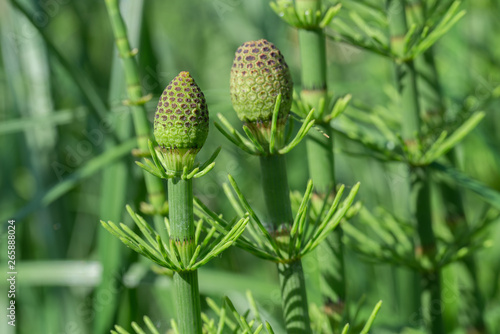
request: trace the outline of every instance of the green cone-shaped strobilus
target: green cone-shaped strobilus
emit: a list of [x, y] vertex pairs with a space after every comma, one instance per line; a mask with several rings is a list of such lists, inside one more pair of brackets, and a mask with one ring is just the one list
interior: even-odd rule
[[283, 56], [274, 44], [264, 39], [246, 42], [237, 49], [233, 63], [231, 72], [230, 87], [232, 104], [239, 118], [248, 125], [252, 131], [258, 130], [265, 136], [266, 129], [270, 128], [275, 104], [279, 94], [281, 94], [281, 102], [278, 114], [278, 126], [284, 125], [291, 108], [293, 93], [293, 83], [288, 66], [285, 61]]
[[162, 150], [173, 158], [173, 166], [169, 168], [182, 170], [183, 165], [192, 165], [194, 157], [204, 144], [208, 134], [209, 126], [209, 114], [204, 95], [194, 80], [188, 72], [182, 71], [168, 85], [163, 92], [159, 100], [156, 111], [154, 121], [154, 135], [157, 142]]

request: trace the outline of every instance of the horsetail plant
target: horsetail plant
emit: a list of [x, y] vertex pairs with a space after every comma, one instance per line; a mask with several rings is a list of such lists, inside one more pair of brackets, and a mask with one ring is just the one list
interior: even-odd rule
[[[419, 4], [403, 0], [388, 0], [386, 12], [390, 33], [390, 41], [384, 40], [383, 34], [370, 30], [361, 17], [353, 11], [350, 16], [355, 24], [363, 33], [359, 34], [353, 30], [345, 29], [338, 25], [339, 31], [331, 37], [388, 57], [394, 61], [400, 102], [398, 106], [401, 114], [400, 134], [392, 132], [389, 127], [380, 122], [375, 124], [383, 136], [387, 143], [398, 143], [396, 149], [386, 150], [384, 143], [379, 143], [368, 136], [347, 131], [347, 136], [374, 150], [381, 161], [400, 161], [408, 166], [411, 194], [409, 200], [411, 204], [409, 221], [415, 221], [415, 226], [411, 230], [416, 236], [416, 247], [411, 239], [403, 238], [399, 228], [391, 215], [384, 214], [378, 224], [372, 224], [372, 228], [381, 239], [380, 243], [349, 226], [348, 234], [357, 241], [356, 247], [364, 254], [382, 261], [401, 264], [418, 272], [420, 276], [420, 283], [413, 289], [420, 290], [422, 296], [430, 295], [430, 304], [422, 309], [436, 310], [425, 317], [430, 319], [429, 328], [432, 333], [444, 333], [444, 327], [441, 300], [440, 274], [443, 267], [451, 262], [463, 257], [482, 243], [471, 240], [466, 250], [460, 251], [454, 246], [445, 250], [439, 247], [431, 212], [430, 189], [430, 177], [433, 169], [446, 170], [438, 161], [443, 159], [464, 137], [474, 129], [484, 116], [484, 112], [471, 112], [464, 121], [453, 123], [451, 134], [436, 127], [436, 117], [428, 113], [423, 113], [422, 102], [426, 103], [425, 110], [436, 105], [432, 105], [423, 97], [425, 92], [418, 83], [419, 76], [426, 75], [421, 81], [436, 80], [428, 76], [429, 69], [420, 70], [416, 67], [435, 42], [449, 30], [465, 13], [459, 10], [460, 1], [450, 1], [445, 3], [433, 2], [430, 9], [424, 1], [423, 5], [427, 12], [435, 12], [439, 7], [442, 17], [436, 17], [423, 23], [407, 24], [406, 9], [414, 16]], [[417, 317], [416, 322], [420, 323], [424, 317], [418, 304], [416, 306]], [[364, 220], [378, 221], [365, 212]], [[441, 131], [437, 137], [432, 134], [435, 130]], [[365, 241], [366, 245], [360, 245], [360, 241]], [[396, 248], [396, 239], [399, 243]]]
[[[131, 106], [134, 125], [137, 137], [138, 149], [136, 153], [141, 154], [148, 151], [148, 142], [151, 132], [144, 105], [151, 97], [150, 95], [144, 95], [140, 84], [139, 73], [134, 57], [137, 51], [132, 49], [128, 40], [126, 27], [119, 9], [118, 0], [105, 0], [111, 25], [118, 51], [122, 59], [126, 80], [127, 92], [129, 99], [126, 103]], [[161, 181], [146, 173], [144, 177], [150, 203], [153, 209], [150, 211], [154, 214], [155, 224], [158, 229], [162, 224], [162, 220], [161, 216], [165, 213], [165, 207], [166, 201]]]
[[[117, 0], [106, 0], [105, 2], [116, 44], [119, 55], [123, 64], [128, 102], [132, 112], [132, 118], [136, 136], [138, 149], [134, 152], [148, 152], [147, 140], [152, 135], [144, 104], [150, 97], [144, 94], [141, 88], [138, 67], [135, 61], [135, 54], [132, 50], [127, 33], [125, 22], [121, 14]], [[122, 208], [126, 202], [125, 195], [122, 191], [119, 195], [114, 194], [117, 190], [117, 184], [126, 184], [127, 176], [124, 170], [128, 169], [124, 166], [115, 165], [112, 170], [106, 168], [104, 179], [107, 180], [103, 184], [103, 197], [113, 199], [114, 205], [105, 204], [102, 206], [101, 217], [105, 219], [119, 219]], [[158, 228], [162, 226], [163, 220], [162, 215], [166, 212], [167, 204], [162, 182], [148, 173], [144, 173], [144, 177], [150, 210], [149, 211], [153, 216], [155, 226]], [[108, 289], [111, 284], [119, 263], [114, 264], [109, 260], [115, 251], [111, 251], [111, 247], [118, 250], [119, 244], [108, 242], [109, 235], [99, 237], [102, 257], [105, 265], [104, 271], [105, 276], [98, 291]], [[105, 314], [112, 311], [113, 303], [109, 303], [94, 323], [94, 332], [101, 332], [110, 324], [106, 321], [111, 318]], [[127, 133], [128, 126], [122, 126], [128, 122], [121, 116], [117, 124], [117, 133]], [[136, 16], [137, 7], [131, 10]]]
[[[234, 193], [226, 185], [225, 190], [237, 213], [242, 214], [248, 212], [256, 226], [249, 225], [249, 236], [242, 236], [236, 244], [262, 258], [276, 262], [280, 280], [283, 309], [287, 333], [310, 333], [311, 329], [306, 289], [301, 259], [305, 255], [316, 248], [338, 224], [352, 203], [360, 185], [354, 187], [337, 211], [344, 188], [340, 189], [331, 206], [324, 206], [325, 216], [310, 225], [308, 214], [314, 184], [310, 180], [297, 214], [293, 218], [287, 175], [285, 155], [301, 141], [314, 124], [314, 108], [309, 112], [295, 138], [289, 142], [286, 127], [292, 101], [292, 92], [293, 86], [288, 67], [280, 51], [271, 43], [265, 40], [245, 42], [237, 49], [232, 67], [230, 84], [233, 106], [240, 120], [244, 122], [243, 128], [248, 138], [237, 132], [221, 114], [219, 118], [225, 127], [215, 123], [216, 127], [232, 142], [246, 152], [259, 156], [262, 176], [262, 185], [270, 224], [268, 228], [255, 213], [239, 189], [234, 179], [228, 176]], [[197, 201], [198, 205], [212, 223], [224, 226], [228, 223]]]
[[[275, 12], [288, 24], [298, 29], [299, 45], [301, 57], [301, 74], [302, 84], [300, 96], [296, 97], [296, 112], [304, 118], [310, 108], [316, 109], [313, 118], [315, 122], [315, 127], [306, 137], [309, 174], [316, 186], [314, 199], [317, 203], [316, 207], [320, 207], [325, 200], [332, 201], [335, 188], [335, 175], [333, 145], [333, 130], [329, 123], [344, 111], [351, 98], [350, 94], [340, 98], [331, 106], [327, 82], [326, 39], [324, 29], [338, 13], [341, 8], [341, 4], [334, 6], [327, 5], [324, 10], [321, 0], [297, 0], [286, 2], [272, 2], [271, 5]], [[335, 309], [343, 309], [346, 301], [346, 296], [344, 254], [342, 238], [342, 230], [339, 226], [320, 247], [317, 254], [318, 260], [320, 253], [322, 265], [318, 266], [321, 273], [321, 290], [323, 295], [328, 298], [323, 303], [336, 303]], [[341, 311], [332, 315], [331, 320], [338, 322], [341, 314], [345, 312]], [[331, 108], [329, 113], [325, 112], [327, 108]]]
[[155, 115], [154, 130], [157, 146], [149, 140], [149, 150], [153, 161], [146, 159], [144, 164], [137, 161], [138, 166], [160, 179], [168, 179], [169, 219], [164, 218], [169, 240], [166, 241], [146, 223], [144, 219], [127, 206], [127, 210], [144, 237], [138, 235], [125, 224], [118, 226], [111, 222], [101, 222], [105, 228], [133, 250], [146, 257], [158, 265], [174, 271], [173, 277], [177, 310], [177, 325], [180, 333], [202, 333], [202, 326], [197, 269], [232, 245], [245, 228], [249, 218], [242, 218], [227, 225], [218, 238], [212, 238], [213, 234], [208, 233], [202, 242], [201, 235], [203, 221], [195, 222], [193, 214], [193, 198], [192, 181], [208, 173], [214, 166], [214, 161], [220, 149], [216, 150], [209, 160], [200, 166], [195, 164], [196, 155], [202, 147], [208, 135], [209, 117], [205, 97], [188, 72], [182, 72], [173, 79], [165, 89], [159, 100]]
[[[263, 322], [259, 311], [251, 293], [248, 290], [246, 296], [251, 309], [245, 311], [241, 316], [229, 298], [225, 297], [220, 306], [211, 298], [207, 298], [206, 301], [209, 307], [214, 313], [216, 318], [210, 318], [204, 313], [201, 314], [203, 325], [203, 334], [220, 334], [228, 332], [236, 334], [258, 334], [262, 332], [265, 327], [268, 334], [274, 334], [272, 327], [267, 321]], [[160, 333], [148, 316], [144, 316], [144, 320], [148, 333], [155, 334]], [[138, 325], [136, 322], [132, 322], [131, 326], [134, 330], [136, 334], [147, 334], [146, 330]], [[171, 334], [182, 334], [187, 333], [180, 330], [176, 322], [172, 319], [171, 324], [172, 327]], [[122, 327], [117, 325], [114, 330], [110, 330], [112, 334], [131, 334]], [[249, 311], [252, 311], [254, 318], [249, 317]]]
[[[416, 70], [419, 75], [417, 83], [420, 91], [421, 107], [425, 121], [432, 128], [445, 125], [446, 119], [446, 107], [444, 102], [442, 89], [436, 65], [435, 54], [433, 47], [424, 52], [422, 56], [415, 59], [415, 66]], [[439, 185], [444, 207], [444, 221], [457, 240], [460, 238], [460, 233], [470, 233], [470, 227], [467, 220], [463, 203], [463, 196], [461, 192], [457, 191], [456, 186], [451, 186], [444, 182], [440, 182]], [[470, 274], [473, 282], [473, 296], [475, 302], [476, 312], [471, 312], [473, 317], [472, 323], [472, 327], [479, 332], [484, 332], [485, 325], [484, 314], [485, 305], [481, 294], [477, 271], [477, 263], [473, 253], [465, 257], [462, 260]], [[432, 6], [425, 1], [413, 4], [409, 3], [406, 4], [409, 17], [417, 26], [421, 26], [433, 17]], [[447, 161], [452, 165], [458, 165], [457, 152], [457, 148], [455, 147], [446, 154]], [[455, 3], [454, 7], [456, 12], [459, 3]], [[462, 10], [458, 15], [459, 19], [463, 14]]]

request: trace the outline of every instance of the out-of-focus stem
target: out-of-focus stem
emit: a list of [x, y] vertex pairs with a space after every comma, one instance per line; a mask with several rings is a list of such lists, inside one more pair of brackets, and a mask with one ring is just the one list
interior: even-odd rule
[[[126, 27], [120, 12], [117, 0], [105, 0], [106, 5], [117, 47], [124, 66], [127, 93], [130, 100], [132, 114], [139, 150], [143, 152], [148, 152], [148, 139], [150, 139], [151, 130], [151, 126], [147, 118], [145, 108], [141, 101], [143, 94], [139, 78], [137, 64], [127, 36]], [[144, 175], [149, 201], [153, 206], [157, 214], [154, 216], [155, 224], [161, 234], [165, 235], [164, 230], [163, 219], [159, 213], [161, 212], [165, 201], [165, 194], [162, 182], [161, 180], [144, 171]]]
[[[445, 107], [442, 90], [436, 65], [434, 49], [431, 47], [420, 57], [415, 60], [415, 64], [418, 75], [418, 85], [420, 92], [422, 108], [425, 120], [431, 126], [440, 126], [444, 121], [445, 111]], [[440, 193], [443, 198], [443, 202], [445, 217], [445, 221], [453, 234], [456, 234], [457, 228], [460, 225], [467, 227], [466, 217], [460, 192], [452, 188], [447, 183], [440, 183]], [[485, 323], [483, 317], [485, 305], [480, 290], [476, 272], [476, 262], [473, 255], [468, 255], [463, 261], [471, 276], [473, 283], [473, 291], [477, 312], [471, 312], [473, 316], [472, 324], [476, 333], [485, 333]], [[426, 19], [429, 15], [426, 1], [414, 0], [411, 6], [406, 7], [416, 24], [424, 24]], [[452, 149], [447, 155], [448, 160], [455, 166], [458, 164], [456, 149]]]
[[[402, 136], [410, 151], [417, 149], [416, 144], [416, 138], [419, 134], [420, 128], [420, 103], [417, 85], [417, 74], [413, 60], [404, 58], [404, 37], [407, 31], [406, 0], [388, 0], [388, 9], [391, 38], [391, 46], [394, 53], [400, 56], [397, 60], [396, 68], [397, 80], [401, 98], [402, 126]], [[420, 246], [418, 250], [423, 258], [427, 258], [432, 264], [435, 262], [436, 244], [432, 223], [430, 195], [429, 172], [424, 168], [412, 167], [410, 171], [411, 185], [411, 212], [416, 220]], [[428, 271], [421, 273], [422, 292], [429, 291], [431, 296], [429, 308], [431, 312], [431, 330], [432, 334], [444, 333], [444, 328], [442, 314], [440, 278], [440, 269], [432, 267]]]

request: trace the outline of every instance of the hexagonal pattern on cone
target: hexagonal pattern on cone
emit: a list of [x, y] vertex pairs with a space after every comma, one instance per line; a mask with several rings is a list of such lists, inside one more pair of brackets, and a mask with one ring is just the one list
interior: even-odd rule
[[263, 122], [271, 120], [277, 97], [281, 92], [282, 96], [278, 119], [285, 119], [290, 112], [293, 95], [293, 83], [288, 66], [285, 61], [283, 56], [273, 43], [269, 42], [264, 39], [260, 39], [262, 40], [246, 42], [237, 49], [231, 71], [230, 88], [232, 105], [241, 121], [248, 122]]
[[188, 72], [182, 71], [168, 85], [163, 92], [159, 100], [156, 111], [154, 121], [154, 135], [161, 148], [168, 149], [200, 149], [203, 145], [207, 137], [209, 128], [209, 114], [204, 95], [194, 80]]

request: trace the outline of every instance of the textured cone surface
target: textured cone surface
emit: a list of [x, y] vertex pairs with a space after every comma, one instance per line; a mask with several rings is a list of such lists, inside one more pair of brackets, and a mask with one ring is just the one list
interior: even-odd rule
[[156, 140], [161, 147], [166, 148], [189, 149], [200, 149], [203, 145], [208, 135], [209, 123], [209, 116], [205, 98], [202, 92], [188, 72], [182, 72], [172, 80], [162, 93], [157, 106], [154, 122], [154, 133]]
[[260, 40], [247, 42], [238, 48], [235, 55], [231, 72], [230, 87], [232, 103], [235, 110], [241, 121], [248, 122], [268, 121], [271, 120], [277, 96], [282, 93], [281, 102], [278, 118], [281, 119], [289, 114], [292, 102], [293, 88], [293, 84], [288, 66], [285, 61], [283, 56], [279, 50], [271, 43], [266, 40], [262, 39]]

